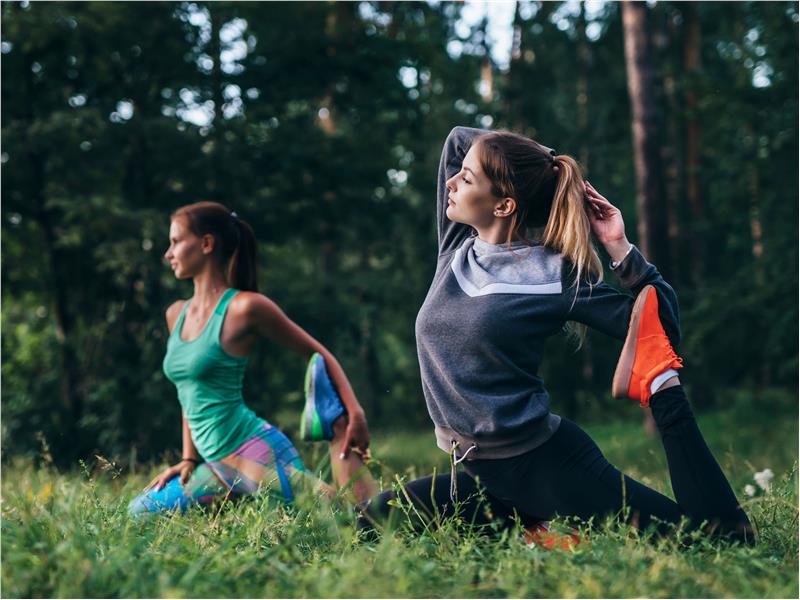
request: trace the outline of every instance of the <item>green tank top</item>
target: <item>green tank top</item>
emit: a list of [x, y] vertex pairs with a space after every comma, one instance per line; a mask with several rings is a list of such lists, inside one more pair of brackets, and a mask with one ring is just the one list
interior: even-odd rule
[[244, 404], [242, 389], [247, 357], [234, 356], [226, 352], [220, 344], [220, 336], [227, 308], [232, 298], [239, 292], [235, 289], [228, 289], [222, 295], [204, 328], [198, 337], [188, 342], [180, 338], [186, 312], [191, 300], [186, 302], [167, 342], [167, 349], [163, 364], [164, 373], [176, 386], [183, 413], [188, 422], [194, 444], [201, 456], [208, 461], [217, 460], [229, 455], [260, 429], [266, 423]]

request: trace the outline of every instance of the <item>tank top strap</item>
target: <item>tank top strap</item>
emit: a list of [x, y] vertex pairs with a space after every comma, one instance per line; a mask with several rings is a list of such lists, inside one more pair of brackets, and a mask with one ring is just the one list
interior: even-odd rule
[[233, 297], [240, 291], [234, 288], [228, 288], [223, 294], [215, 310], [215, 316], [224, 317], [225, 313], [230, 302], [233, 298]]
[[185, 300], [179, 316], [174, 325], [170, 336], [177, 336], [179, 339], [185, 317], [186, 312], [190, 303], [190, 300]]
[[223, 294], [220, 299], [207, 327], [209, 336], [213, 340], [218, 342], [222, 328], [226, 312], [230, 302], [240, 290], [229, 288]]

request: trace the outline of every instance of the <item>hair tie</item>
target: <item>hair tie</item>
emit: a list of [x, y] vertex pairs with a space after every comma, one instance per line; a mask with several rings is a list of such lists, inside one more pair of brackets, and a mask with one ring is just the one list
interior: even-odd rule
[[554, 149], [550, 149], [551, 159], [551, 165], [554, 171], [554, 172], [558, 172], [559, 168], [555, 156], [556, 158], [556, 150]]
[[238, 215], [235, 211], [231, 211], [230, 214], [230, 215], [234, 220], [238, 220]]

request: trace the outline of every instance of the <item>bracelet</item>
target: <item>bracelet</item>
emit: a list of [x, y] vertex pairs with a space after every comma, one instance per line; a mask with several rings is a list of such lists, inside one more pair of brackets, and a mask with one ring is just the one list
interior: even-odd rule
[[613, 271], [614, 270], [624, 261], [631, 252], [633, 248], [633, 244], [630, 244], [628, 249], [623, 257], [618, 261], [611, 260], [610, 263], [610, 267]]
[[193, 463], [197, 465], [201, 464], [202, 461], [195, 458], [188, 457], [184, 457], [180, 460], [183, 462], [184, 461], [188, 461]]

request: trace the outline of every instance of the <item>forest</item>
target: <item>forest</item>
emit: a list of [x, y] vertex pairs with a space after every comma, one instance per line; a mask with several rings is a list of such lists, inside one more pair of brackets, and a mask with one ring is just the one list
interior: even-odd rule
[[[494, 26], [499, 5], [486, 2], [292, 2], [2, 2], [2, 459], [49, 454], [65, 468], [99, 453], [121, 462], [152, 460], [179, 451], [180, 411], [174, 390], [161, 371], [167, 333], [163, 313], [174, 300], [191, 296], [191, 282], [177, 281], [163, 262], [171, 211], [204, 198], [224, 203], [252, 225], [259, 239], [259, 289], [340, 357], [373, 429], [396, 431], [430, 427], [421, 392], [413, 326], [435, 268], [435, 181], [442, 141], [454, 125], [515, 130], [578, 159], [591, 183], [622, 210], [630, 238], [675, 288], [681, 301], [683, 378], [698, 411], [727, 407], [732, 393], [751, 397], [753, 420], [774, 389], [796, 397], [798, 362], [798, 2], [515, 2], [502, 32]], [[610, 381], [621, 343], [592, 332], [580, 348], [565, 335], [551, 339], [542, 373], [558, 414], [589, 420], [629, 409], [610, 398]], [[251, 408], [293, 434], [302, 405], [302, 359], [265, 342], [249, 362], [245, 395]]]

